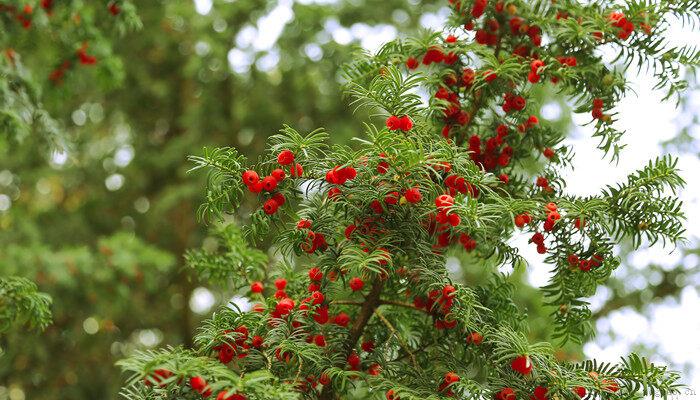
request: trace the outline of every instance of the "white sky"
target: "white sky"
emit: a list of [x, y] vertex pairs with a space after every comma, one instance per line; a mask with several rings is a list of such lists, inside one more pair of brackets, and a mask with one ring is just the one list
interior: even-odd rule
[[[595, 148], [596, 142], [591, 139], [591, 128], [580, 128], [568, 142], [575, 148], [574, 170], [566, 174], [569, 193], [582, 195], [598, 193], [605, 185], [620, 182], [631, 172], [641, 167], [650, 159], [661, 154], [660, 142], [673, 137], [678, 132], [677, 124], [679, 114], [672, 103], [661, 103], [662, 94], [651, 89], [654, 81], [648, 75], [630, 76], [632, 87], [637, 95], [630, 95], [617, 107], [621, 117], [616, 126], [628, 132], [624, 139], [627, 146], [616, 166], [601, 159], [602, 153]], [[587, 356], [608, 361], [617, 361], [621, 356], [629, 353], [634, 345], [641, 343], [656, 347], [676, 364], [688, 364], [699, 367], [700, 345], [696, 336], [700, 330], [700, 298], [695, 288], [689, 287], [683, 291], [679, 305], [673, 301], [652, 307], [646, 318], [630, 310], [620, 310], [599, 321], [598, 326], [599, 334], [595, 341], [585, 346]], [[276, 63], [274, 56], [275, 44], [285, 25], [293, 19], [292, 0], [281, 0], [269, 14], [243, 29], [236, 38], [236, 46], [229, 54], [229, 62], [236, 73], [245, 73], [251, 67], [254, 51], [269, 51], [273, 55], [263, 64], [264, 69], [273, 68]], [[318, 41], [333, 40], [343, 45], [357, 38], [367, 50], [376, 50], [382, 43], [396, 38], [397, 30], [389, 25], [369, 26], [361, 23], [345, 28], [332, 19], [326, 22], [326, 39], [322, 34]], [[680, 165], [688, 185], [683, 195], [689, 236], [695, 238], [700, 236], [699, 181], [694, 177], [700, 166], [698, 158], [692, 154], [681, 156]], [[651, 261], [670, 267], [680, 260], [679, 254], [668, 254], [672, 249], [642, 249], [633, 256], [633, 268], [642, 268]], [[531, 246], [521, 246], [525, 255], [531, 263], [529, 280], [534, 285], [541, 285], [547, 281], [548, 267], [536, 261], [542, 259]], [[674, 45], [700, 43], [700, 33], [683, 31], [680, 26], [669, 34], [669, 39]], [[435, 14], [425, 14], [420, 20], [422, 27], [437, 29], [441, 27], [448, 13], [446, 8]], [[690, 376], [684, 376], [683, 381], [700, 390], [700, 369], [695, 367]], [[199, 13], [208, 14], [212, 7], [212, 0], [194, 0]], [[310, 44], [305, 50], [310, 59], [321, 58], [320, 47]], [[698, 257], [683, 260], [689, 268], [698, 264]], [[574, 119], [578, 123], [589, 122], [589, 115], [581, 115]], [[605, 288], [593, 300], [594, 307], [605, 295]], [[335, 0], [304, 0], [303, 2], [329, 3]], [[694, 103], [700, 110], [700, 96], [693, 96]], [[615, 339], [610, 339], [609, 331], [615, 332]], [[550, 108], [547, 112], [557, 112]]]

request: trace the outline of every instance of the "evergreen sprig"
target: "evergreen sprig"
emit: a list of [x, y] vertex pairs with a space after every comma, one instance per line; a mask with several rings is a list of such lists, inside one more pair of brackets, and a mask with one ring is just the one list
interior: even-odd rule
[[41, 330], [45, 329], [51, 322], [51, 298], [46, 294], [38, 291], [36, 284], [25, 278], [17, 277], [5, 277], [0, 279], [0, 334], [6, 331], [16, 324], [25, 324], [31, 328]]

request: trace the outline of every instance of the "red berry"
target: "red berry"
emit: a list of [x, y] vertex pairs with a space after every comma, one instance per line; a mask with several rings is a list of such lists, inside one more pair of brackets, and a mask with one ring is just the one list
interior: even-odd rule
[[528, 375], [532, 370], [532, 364], [530, 358], [526, 355], [522, 355], [515, 358], [511, 363], [511, 368], [515, 371], [523, 375]]
[[440, 209], [446, 208], [452, 206], [454, 203], [454, 199], [452, 196], [445, 194], [438, 196], [435, 201], [435, 205]]
[[263, 283], [258, 281], [251, 283], [251, 292], [256, 293], [262, 293], [263, 291]]
[[313, 317], [316, 322], [320, 324], [324, 324], [328, 322], [329, 318], [328, 311], [328, 307], [326, 306], [322, 306], [324, 307], [318, 307]]
[[301, 177], [303, 173], [303, 168], [301, 164], [297, 163], [290, 166], [290, 175], [293, 177]]
[[533, 395], [534, 396], [530, 398], [533, 400], [549, 400], [549, 399], [548, 395], [547, 397], [548, 389], [542, 386], [537, 386], [534, 391]]
[[399, 198], [399, 193], [395, 191], [391, 192], [385, 196], [384, 201], [387, 205], [394, 205], [398, 204]]
[[335, 324], [346, 328], [350, 321], [349, 317], [346, 313], [342, 312], [340, 313], [334, 317], [334, 321], [333, 321]]
[[285, 289], [287, 284], [287, 280], [283, 278], [277, 278], [274, 283], [276, 288], [279, 290], [283, 290]]
[[352, 180], [356, 178], [357, 174], [357, 172], [355, 168], [351, 166], [349, 166], [342, 168], [339, 172], [346, 180]]
[[313, 304], [316, 305], [323, 303], [324, 299], [324, 295], [319, 291], [314, 291], [311, 296], [313, 300]]
[[578, 395], [580, 398], [584, 398], [582, 397], [586, 396], [586, 389], [583, 387], [580, 386], [573, 388], [574, 393]]
[[486, 82], [491, 82], [497, 79], [497, 74], [491, 70], [490, 69], [485, 71], [484, 72], [484, 78]]
[[200, 393], [202, 393], [207, 386], [207, 383], [205, 379], [200, 376], [197, 376], [190, 378], [189, 382], [192, 389]]
[[294, 162], [295, 158], [294, 154], [289, 150], [282, 150], [279, 154], [277, 158], [277, 162], [281, 165], [288, 165]]
[[279, 206], [281, 206], [285, 204], [286, 200], [285, 196], [282, 193], [278, 192], [272, 195], [271, 199], [275, 201], [278, 205]]
[[394, 131], [400, 129], [401, 129], [402, 123], [399, 117], [395, 116], [391, 115], [393, 116], [388, 117], [386, 121], [386, 125], [389, 130]]
[[121, 10], [117, 4], [113, 2], [108, 5], [108, 9], [110, 13], [114, 16], [118, 15], [121, 11]]
[[384, 209], [383, 208], [381, 204], [378, 200], [373, 200], [370, 204], [370, 208], [377, 214], [382, 214]]
[[516, 400], [516, 396], [514, 390], [511, 388], [504, 388], [496, 394], [495, 399], [498, 400]]
[[419, 189], [414, 187], [414, 188], [409, 189], [405, 192], [404, 196], [405, 196], [407, 202], [414, 204], [420, 202], [422, 198], [422, 194], [421, 194]]
[[471, 14], [473, 18], [479, 18], [484, 12], [486, 8], [488, 1], [486, 0], [475, 0], [474, 4], [471, 11]]
[[250, 192], [255, 193], [259, 193], [262, 191], [263, 187], [261, 182], [257, 182], [257, 183], [249, 185], [247, 185], [247, 189], [248, 188]]
[[285, 171], [279, 168], [277, 169], [276, 169], [271, 172], [271, 176], [277, 180], [277, 182], [281, 182], [286, 176]]
[[256, 171], [250, 170], [248, 170], [244, 172], [242, 176], [244, 184], [248, 186], [257, 184], [259, 181], [259, 176]]
[[307, 289], [310, 292], [312, 292], [320, 290], [320, 285], [317, 283], [310, 283]]
[[539, 82], [540, 80], [540, 75], [539, 75], [536, 73], [531, 71], [528, 75], [528, 80], [529, 82], [534, 84]]
[[448, 384], [448, 385], [459, 381], [460, 379], [460, 377], [455, 373], [453, 372], [449, 372], [445, 374], [444, 378], [444, 382]]
[[388, 172], [389, 166], [388, 162], [384, 161], [382, 161], [378, 163], [377, 169], [376, 169], [379, 174], [385, 174]]
[[352, 368], [356, 370], [360, 368], [359, 367], [361, 362], [360, 356], [355, 353], [353, 353], [349, 355], [347, 359], [348, 363]]
[[355, 230], [357, 229], [356, 225], [352, 224], [348, 226], [347, 226], [344, 232], [346, 239], [350, 239], [350, 237]]
[[151, 386], [155, 382], [160, 387], [166, 386], [165, 380], [174, 374], [166, 369], [156, 369], [150, 377], [151, 378], [144, 378], [144, 381], [147, 386]]
[[272, 192], [277, 186], [277, 179], [276, 179], [272, 176], [266, 176], [262, 181], [262, 189], [268, 192]]
[[403, 131], [407, 131], [411, 130], [413, 126], [413, 122], [412, 121], [407, 115], [405, 115], [399, 118], [399, 128]]
[[273, 199], [268, 199], [263, 205], [263, 209], [266, 214], [271, 215], [275, 214], [277, 211], [279, 206], [278, 202]]
[[364, 351], [369, 353], [370, 351], [371, 353], [374, 348], [374, 342], [370, 340], [362, 342], [361, 347], [363, 350]]
[[329, 190], [327, 195], [329, 199], [332, 199], [340, 196], [342, 192], [341, 191], [339, 188], [335, 187], [334, 187]]
[[579, 264], [579, 258], [577, 255], [573, 254], [572, 254], [568, 256], [567, 260], [570, 265], [575, 267], [576, 266]]
[[480, 345], [483, 341], [483, 337], [480, 333], [476, 332], [470, 332], [472, 333], [468, 334], [466, 340], [467, 344], [469, 344]]
[[313, 340], [314, 340], [314, 344], [315, 344], [320, 347], [325, 347], [326, 345], [325, 337], [322, 335], [316, 335]]
[[293, 309], [295, 305], [294, 301], [292, 299], [288, 298], [284, 298], [276, 305], [276, 309], [275, 311], [279, 314], [283, 316], [289, 314]]
[[448, 222], [451, 226], [455, 227], [459, 225], [461, 222], [461, 218], [458, 214], [454, 213], [450, 213], [452, 214], [448, 214]]
[[300, 219], [296, 225], [297, 229], [310, 229], [312, 225], [312, 223], [310, 220], [306, 219]]
[[261, 336], [256, 336], [253, 336], [251, 343], [252, 346], [256, 348], [258, 348], [262, 347], [264, 340]]
[[589, 260], [580, 260], [579, 263], [579, 269], [584, 272], [586, 272], [590, 271], [592, 266]]
[[353, 292], [354, 291], [358, 291], [362, 289], [364, 285], [364, 282], [358, 277], [354, 277], [349, 281], [349, 285]]
[[409, 57], [406, 61], [406, 65], [408, 69], [414, 69], [418, 67], [419, 63], [417, 59], [413, 57]]
[[323, 274], [319, 268], [315, 267], [313, 267], [308, 271], [308, 275], [311, 281], [319, 281], [323, 278]]
[[393, 389], [391, 389], [386, 392], [386, 400], [400, 400], [400, 399], [395, 393]]

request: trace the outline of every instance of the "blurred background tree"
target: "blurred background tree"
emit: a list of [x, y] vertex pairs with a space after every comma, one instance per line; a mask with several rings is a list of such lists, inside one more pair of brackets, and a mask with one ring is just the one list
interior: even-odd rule
[[[235, 292], [192, 279], [182, 257], [187, 248], [217, 246], [195, 216], [204, 176], [188, 175], [187, 154], [199, 154], [203, 146], [230, 145], [250, 155], [262, 151], [265, 139], [287, 122], [304, 131], [323, 125], [339, 143], [348, 140], [361, 129], [357, 119], [347, 118], [348, 105], [340, 91], [338, 68], [360, 47], [372, 49], [393, 36], [438, 25], [447, 13], [444, 2], [404, 0], [274, 1], [252, 0], [177, 1], [163, 0], [124, 2], [53, 1], [47, 10], [43, 1], [0, 1], [0, 154], [0, 274], [28, 277], [53, 297], [54, 324], [41, 336], [14, 330], [3, 337], [0, 360], [0, 398], [54, 398], [116, 398], [122, 380], [113, 363], [135, 349], [163, 344], [189, 344], [201, 313], [216, 302], [229, 301]], [[600, 317], [627, 306], [642, 310], [656, 297], [677, 296], [688, 281], [673, 275], [629, 292], [624, 283], [629, 275], [640, 271], [621, 269], [617, 288], [600, 303]], [[528, 270], [519, 269], [509, 281], [516, 285], [520, 304], [527, 309], [533, 327], [546, 326], [548, 311], [527, 283]], [[488, 272], [461, 256], [455, 262], [454, 275], [467, 282], [480, 281]], [[552, 93], [541, 93], [542, 103], [567, 107]], [[562, 351], [562, 357], [580, 357], [582, 346], [571, 345]], [[95, 57], [95, 64], [83, 64], [78, 53], [87, 42], [85, 55]], [[20, 18], [26, 5], [33, 6], [28, 29]], [[531, 336], [544, 339], [545, 332], [534, 329]], [[568, 129], [571, 121], [559, 120], [560, 129]], [[235, 218], [247, 218], [246, 209]]]

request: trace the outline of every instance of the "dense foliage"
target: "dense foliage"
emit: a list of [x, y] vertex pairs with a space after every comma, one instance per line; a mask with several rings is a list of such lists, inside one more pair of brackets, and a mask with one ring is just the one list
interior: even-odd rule
[[[620, 264], [612, 250], [617, 241], [676, 243], [683, 238], [682, 216], [676, 194], [684, 185], [672, 157], [654, 158], [618, 185], [586, 197], [568, 195], [561, 174], [573, 158], [573, 150], [561, 144], [567, 134], [539, 120], [531, 93], [534, 87], [550, 85], [573, 102], [577, 113], [590, 113], [602, 152], [620, 157], [622, 132], [615, 130], [615, 104], [626, 94], [624, 71], [610, 68], [599, 49], [613, 48], [624, 65], [650, 66], [671, 97], [684, 87], [679, 71], [682, 64], [696, 66], [700, 58], [693, 49], [665, 47], [662, 36], [672, 21], [698, 22], [700, 4], [694, 1], [650, 3], [629, 1], [622, 8], [607, 3], [492, 1], [452, 2], [453, 12], [447, 32], [426, 33], [419, 38], [389, 42], [374, 56], [360, 54], [345, 69], [345, 85], [355, 107], [374, 117], [354, 146], [326, 144], [329, 136], [322, 128], [305, 134], [287, 126], [269, 139], [266, 153], [253, 166], [234, 148], [205, 149], [203, 156], [192, 157], [196, 170], [209, 169], [206, 199], [198, 214], [205, 219], [219, 218], [237, 209], [247, 195], [260, 202], [242, 236], [230, 225], [221, 229], [219, 251], [190, 252], [189, 265], [205, 276], [246, 291], [257, 303], [250, 312], [231, 304], [213, 315], [200, 329], [193, 349], [173, 348], [143, 352], [119, 363], [131, 376], [123, 394], [128, 398], [197, 398], [217, 395], [217, 399], [342, 398], [446, 398], [546, 399], [667, 397], [678, 390], [678, 375], [633, 354], [614, 365], [593, 362], [573, 363], [557, 361], [552, 343], [528, 341], [528, 320], [513, 302], [513, 288], [495, 269], [500, 266], [524, 267], [525, 262], [510, 240], [523, 233], [552, 268], [550, 284], [543, 288], [557, 343], [583, 340], [592, 334], [586, 301]], [[495, 272], [489, 281], [469, 286], [450, 281], [444, 259], [455, 251], [466, 251], [474, 265], [486, 265]], [[270, 261], [246, 242], [273, 237], [276, 254]]]
[[[0, 132], [0, 277], [20, 276], [36, 283], [39, 290], [52, 296], [53, 323], [45, 332], [28, 334], [23, 325], [12, 323], [15, 328], [2, 334], [0, 346], [6, 351], [0, 359], [0, 390], [23, 391], [27, 398], [52, 398], [57, 392], [69, 398], [116, 398], [122, 378], [113, 363], [135, 349], [149, 347], [140, 340], [144, 333], [155, 332], [161, 342], [190, 345], [200, 317], [188, 307], [193, 290], [203, 283], [182, 269], [184, 250], [209, 239], [206, 227], [197, 224], [193, 210], [203, 197], [199, 189], [203, 181], [187, 175], [186, 154], [203, 145], [234, 144], [252, 155], [261, 152], [265, 138], [285, 119], [303, 127], [318, 122], [333, 129], [341, 143], [362, 125], [356, 120], [340, 118], [345, 110], [336, 76], [338, 66], [352, 58], [349, 51], [360, 39], [341, 44], [327, 38], [325, 20], [333, 19], [348, 27], [359, 20], [374, 25], [391, 23], [399, 30], [413, 29], [423, 13], [438, 9], [430, 1], [417, 5], [401, 0], [366, 7], [364, 2], [342, 2], [335, 4], [293, 4], [294, 20], [288, 21], [272, 48], [235, 47], [251, 56], [249, 70], [233, 72], [226, 59], [234, 37], [245, 35], [279, 7], [277, 2], [256, 0], [216, 1], [208, 15], [197, 14], [192, 0], [138, 2], [117, 1], [119, 12], [115, 16], [108, 6], [113, 2], [53, 1], [49, 11], [39, 1], [2, 1], [0, 16], [0, 91], [0, 113], [7, 124]], [[17, 18], [26, 3], [32, 6], [32, 22], [26, 29]], [[258, 61], [274, 54], [280, 55], [275, 67], [260, 68]], [[78, 53], [84, 42], [95, 63], [82, 63]], [[66, 59], [72, 62], [59, 81], [50, 79]], [[321, 50], [322, 58], [306, 56], [303, 50], [312, 45]], [[231, 297], [227, 288], [213, 288], [217, 300]], [[86, 320], [99, 328], [93, 335], [84, 331]], [[11, 48], [12, 62], [4, 53]]]

